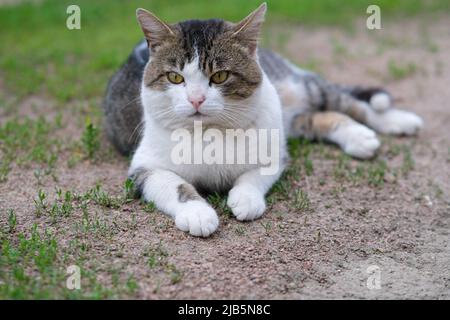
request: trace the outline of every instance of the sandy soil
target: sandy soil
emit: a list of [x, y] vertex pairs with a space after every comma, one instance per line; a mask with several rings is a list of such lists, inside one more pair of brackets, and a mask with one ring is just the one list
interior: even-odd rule
[[[326, 153], [335, 157], [325, 156], [319, 152], [312, 152], [314, 172], [310, 177], [303, 173], [295, 178], [295, 186], [308, 194], [311, 203], [308, 210], [295, 210], [287, 200], [276, 203], [259, 221], [242, 223], [223, 215], [219, 231], [210, 239], [198, 239], [178, 231], [170, 219], [160, 214], [144, 212], [136, 201], [119, 210], [92, 208], [90, 214], [100, 216], [101, 220], [116, 226], [110, 237], [86, 236], [80, 239], [89, 246], [90, 268], [95, 271], [101, 283], [111, 283], [110, 269], [119, 270], [122, 278], [132, 274], [138, 281], [139, 289], [135, 297], [149, 299], [172, 298], [191, 298], [200, 299], [223, 298], [245, 299], [254, 298], [306, 299], [313, 298], [427, 298], [450, 299], [450, 255], [449, 240], [450, 212], [450, 97], [450, 43], [449, 18], [433, 21], [405, 21], [383, 25], [383, 31], [356, 31], [348, 33], [331, 29], [307, 30], [299, 26], [289, 27], [288, 40], [283, 51], [295, 61], [313, 65], [328, 78], [342, 83], [368, 85], [382, 84], [392, 92], [400, 105], [419, 114], [425, 121], [425, 128], [417, 138], [397, 138], [385, 141], [410, 148], [415, 167], [406, 175], [395, 177], [387, 175], [383, 187], [374, 187], [365, 182], [356, 183], [346, 180], [336, 180], [333, 176], [340, 150], [332, 146], [325, 146]], [[74, 238], [73, 222], [81, 217], [81, 211], [50, 227], [47, 218], [35, 218], [33, 203], [38, 187], [32, 171], [14, 168], [7, 182], [0, 185], [0, 209], [14, 208], [18, 216], [18, 231], [27, 229], [34, 222], [54, 230], [63, 246]], [[116, 159], [95, 164], [84, 162], [71, 169], [63, 162], [57, 167], [58, 187], [85, 192], [99, 180], [111, 194], [121, 194], [128, 163], [115, 154]], [[165, 265], [174, 265], [182, 276], [180, 281], [173, 281], [164, 267], [148, 268], [148, 256], [160, 243], [167, 254]], [[389, 61], [415, 64], [415, 71], [402, 79], [395, 79], [388, 69]], [[376, 266], [380, 273], [381, 289], [368, 289], [368, 266]], [[387, 142], [381, 152], [389, 167], [399, 167], [402, 156], [390, 156]], [[56, 185], [49, 177], [42, 188], [52, 194]], [[350, 166], [359, 166], [359, 161], [351, 160]], [[276, 35], [282, 28], [277, 27], [272, 32]], [[355, 30], [363, 30], [362, 22]]]

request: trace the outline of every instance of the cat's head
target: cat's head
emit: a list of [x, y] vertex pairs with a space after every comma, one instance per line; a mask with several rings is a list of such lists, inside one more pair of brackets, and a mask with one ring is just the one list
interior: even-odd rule
[[266, 5], [265, 3], [237, 24], [221, 20], [191, 20], [173, 24], [165, 23], [151, 13], [143, 9], [137, 9], [137, 17], [146, 38], [150, 52], [150, 59], [145, 69], [142, 87], [142, 100], [147, 112], [151, 112], [153, 118], [167, 127], [174, 128], [193, 125], [194, 120], [202, 120], [204, 124], [222, 125], [226, 127], [245, 127], [255, 117], [256, 107], [251, 102], [262, 82], [263, 74], [257, 59], [257, 47], [259, 34], [266, 10]]

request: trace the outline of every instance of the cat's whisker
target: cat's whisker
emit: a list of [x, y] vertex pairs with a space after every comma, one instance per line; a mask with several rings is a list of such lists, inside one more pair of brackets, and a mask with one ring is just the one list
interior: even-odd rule
[[[145, 123], [144, 119], [140, 121], [140, 122], [133, 131], [129, 138], [129, 142], [133, 142], [135, 137], [137, 138], [138, 137], [142, 134], [142, 132], [144, 129], [144, 123]], [[135, 135], [136, 133], [136, 137]]]
[[138, 102], [136, 101], [140, 100], [140, 96], [137, 97], [131, 100], [127, 103], [126, 104], [119, 107], [118, 109], [121, 110], [125, 108], [133, 103]]

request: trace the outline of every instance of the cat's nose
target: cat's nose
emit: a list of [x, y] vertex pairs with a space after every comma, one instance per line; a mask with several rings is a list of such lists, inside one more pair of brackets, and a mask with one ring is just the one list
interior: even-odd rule
[[201, 96], [193, 96], [188, 98], [189, 101], [193, 106], [197, 111], [199, 109], [201, 105], [205, 100], [206, 99], [204, 95], [199, 95]]

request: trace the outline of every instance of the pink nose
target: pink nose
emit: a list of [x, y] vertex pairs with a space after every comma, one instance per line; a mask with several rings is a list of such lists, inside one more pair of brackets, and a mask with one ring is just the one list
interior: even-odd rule
[[189, 101], [193, 106], [197, 111], [205, 100], [205, 96], [203, 95], [199, 96], [191, 97], [188, 98]]

